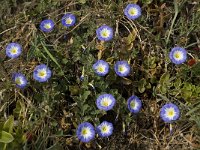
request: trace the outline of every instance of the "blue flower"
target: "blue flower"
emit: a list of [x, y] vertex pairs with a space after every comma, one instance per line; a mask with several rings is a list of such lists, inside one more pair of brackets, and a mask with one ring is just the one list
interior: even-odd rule
[[160, 115], [163, 121], [167, 123], [171, 123], [173, 121], [177, 120], [179, 118], [180, 112], [179, 108], [174, 104], [172, 103], [168, 103], [166, 104], [161, 108]]
[[14, 75], [13, 73], [13, 79], [17, 87], [22, 89], [23, 88], [27, 85], [27, 80], [25, 76], [23, 74], [19, 73], [15, 73]]
[[176, 47], [172, 48], [169, 54], [169, 57], [171, 61], [175, 64], [181, 64], [185, 62], [187, 58], [187, 51], [183, 48], [179, 47]]
[[16, 58], [21, 54], [22, 50], [22, 46], [20, 44], [16, 43], [11, 43], [7, 45], [6, 48], [6, 55], [11, 58]]
[[66, 14], [62, 17], [62, 21], [61, 21], [63, 26], [69, 27], [74, 25], [76, 21], [76, 18], [74, 14]]
[[113, 124], [109, 122], [105, 121], [104, 120], [101, 124], [96, 127], [96, 130], [99, 136], [102, 137], [107, 137], [111, 135], [112, 135], [113, 131]]
[[130, 66], [127, 61], [117, 61], [115, 65], [114, 64], [114, 69], [117, 75], [123, 77], [128, 76], [130, 72]]
[[53, 20], [47, 19], [48, 20], [43, 20], [40, 24], [40, 29], [45, 32], [49, 32], [53, 30], [55, 24], [54, 24]]
[[129, 109], [131, 113], [137, 113], [141, 110], [142, 104], [141, 100], [136, 96], [131, 96], [128, 100], [127, 102], [128, 108]]
[[112, 109], [114, 106], [116, 102], [115, 98], [110, 94], [103, 94], [99, 96], [96, 101], [96, 106], [97, 104], [98, 109], [107, 111]]
[[78, 139], [82, 142], [86, 142], [84, 143], [91, 141], [93, 138], [94, 140], [95, 134], [95, 130], [93, 126], [93, 125], [88, 122], [83, 122], [85, 123], [81, 123], [78, 127], [76, 132]]
[[134, 20], [140, 17], [141, 15], [141, 7], [139, 5], [135, 4], [128, 4], [124, 10], [124, 13], [128, 19]]
[[97, 38], [102, 41], [108, 41], [112, 39], [113, 37], [113, 29], [110, 27], [106, 25], [104, 25], [100, 27], [96, 30]]
[[109, 71], [109, 64], [106, 62], [102, 60], [98, 60], [93, 66], [93, 68], [96, 74], [98, 74], [100, 76], [105, 76]]
[[44, 82], [48, 80], [51, 76], [51, 71], [45, 64], [41, 64], [41, 65], [36, 66], [33, 72], [33, 78], [38, 81], [40, 82]]

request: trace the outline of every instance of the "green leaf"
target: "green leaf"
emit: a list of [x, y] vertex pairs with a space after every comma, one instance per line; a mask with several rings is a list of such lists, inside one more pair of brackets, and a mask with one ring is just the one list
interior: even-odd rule
[[147, 89], [151, 89], [152, 85], [151, 87], [151, 83], [147, 83], [146, 87]]
[[7, 144], [8, 143], [12, 142], [14, 140], [13, 136], [9, 133], [4, 131], [2, 131], [2, 133], [0, 137], [0, 142]]
[[169, 82], [170, 75], [169, 72], [164, 73], [161, 77], [159, 82], [161, 83], [159, 84], [163, 84], [162, 85]]
[[138, 83], [138, 90], [141, 94], [142, 93], [145, 91], [145, 87], [147, 83], [146, 84], [146, 79], [142, 78]]
[[167, 88], [166, 87], [161, 85], [160, 91], [162, 94], [166, 94], [167, 92]]
[[180, 87], [182, 84], [182, 82], [180, 78], [178, 78], [174, 83], [174, 85], [176, 89], [180, 89]]
[[86, 2], [86, 0], [79, 0], [79, 1], [81, 4], [85, 4]]
[[186, 113], [186, 116], [190, 115], [195, 113], [195, 112], [200, 110], [200, 104], [198, 105]]
[[53, 60], [55, 64], [62, 70], [62, 69], [58, 62], [57, 61], [49, 51], [46, 47], [42, 41], [41, 43], [45, 51], [52, 60], [52, 62]]
[[85, 106], [84, 104], [82, 108], [83, 114], [84, 114], [86, 110], [88, 110], [89, 107], [91, 107], [87, 104], [85, 104]]
[[69, 86], [69, 90], [72, 96], [74, 95], [78, 95], [79, 91], [79, 87], [77, 86]]
[[7, 132], [12, 133], [13, 129], [14, 121], [14, 117], [13, 116], [9, 116], [8, 120], [4, 123], [3, 130]]
[[134, 42], [135, 39], [137, 34], [135, 29], [133, 29], [131, 33], [129, 33], [128, 37], [124, 37], [124, 42], [125, 40], [126, 45], [130, 45], [133, 41]]
[[141, 93], [143, 93], [145, 91], [145, 87], [138, 87], [138, 91]]
[[90, 121], [92, 119], [91, 116], [85, 116], [83, 119], [84, 122]]
[[82, 96], [82, 99], [85, 100], [86, 100], [91, 93], [90, 91], [85, 91]]

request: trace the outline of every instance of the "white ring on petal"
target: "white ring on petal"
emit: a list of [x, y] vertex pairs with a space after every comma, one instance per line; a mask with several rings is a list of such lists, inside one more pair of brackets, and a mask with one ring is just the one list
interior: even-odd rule
[[165, 110], [165, 114], [166, 118], [171, 119], [169, 120], [173, 120], [174, 116], [176, 116], [176, 112], [173, 107], [169, 107], [171, 108], [166, 108]]
[[128, 14], [131, 16], [135, 16], [138, 15], [138, 10], [136, 8], [132, 7], [128, 10]]
[[177, 51], [174, 52], [173, 56], [175, 60], [179, 61], [183, 59], [184, 57], [183, 53], [182, 52], [177, 50]]
[[104, 38], [108, 38], [110, 35], [110, 30], [109, 30], [105, 28], [101, 30], [103, 31], [100, 32], [100, 35]]
[[49, 29], [52, 27], [51, 24], [52, 23], [46, 23], [44, 26], [44, 28]]
[[38, 70], [38, 75], [37, 73], [38, 77], [42, 78], [46, 78], [47, 74], [47, 73], [46, 69], [42, 69]]
[[81, 131], [81, 135], [84, 136], [82, 137], [86, 139], [92, 136], [92, 133], [90, 128], [88, 127], [83, 127]]
[[112, 102], [113, 101], [109, 98], [107, 97], [103, 97], [105, 98], [102, 98], [100, 104], [102, 105], [100, 106], [106, 107], [110, 106]]

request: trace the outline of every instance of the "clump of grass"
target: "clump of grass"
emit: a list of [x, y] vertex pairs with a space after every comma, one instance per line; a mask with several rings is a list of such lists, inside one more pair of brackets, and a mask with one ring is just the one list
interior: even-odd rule
[[[137, 5], [122, 1], [99, 1], [95, 0], [91, 2], [86, 0], [80, 1], [68, 1], [64, 2], [60, 0], [53, 2], [49, 0], [45, 1], [37, 0], [33, 2], [19, 1], [10, 2], [3, 0], [3, 5], [1, 25], [0, 60], [0, 86], [1, 134], [9, 140], [0, 138], [0, 148], [5, 149], [17, 149], [21, 148], [30, 149], [80, 149], [84, 148], [97, 149], [105, 148], [110, 149], [132, 149], [184, 149], [199, 148], [198, 138], [200, 125], [199, 109], [200, 103], [199, 66], [199, 54], [198, 50], [200, 46], [198, 37], [199, 23], [198, 2], [176, 1], [172, 2], [154, 1], [134, 1]], [[159, 115], [161, 107], [168, 102], [176, 104], [180, 110], [180, 117], [176, 122], [164, 123]], [[22, 45], [22, 52], [17, 58], [11, 59], [6, 57], [5, 48], [7, 44], [15, 41]], [[90, 122], [90, 126], [99, 127], [99, 137], [94, 138], [93, 132], [91, 137], [87, 139], [83, 137], [91, 134], [85, 125], [84, 131], [76, 136], [77, 130], [82, 122]], [[13, 83], [12, 76], [13, 72], [22, 72], [26, 77], [28, 82], [24, 88], [20, 89], [14, 85], [21, 85], [18, 80]], [[101, 138], [104, 130], [99, 125], [106, 121], [113, 125], [112, 134], [104, 134], [109, 135], [108, 139]], [[113, 98], [103, 97], [100, 103], [95, 103], [104, 93], [109, 93]], [[109, 109], [97, 109], [101, 106], [107, 108], [114, 98], [115, 104]], [[43, 68], [35, 69], [40, 64], [50, 67], [46, 70]], [[44, 20], [53, 20], [53, 22], [40, 23]], [[178, 50], [174, 52], [172, 48], [176, 46]], [[97, 60], [104, 60], [103, 63], [97, 63]], [[168, 122], [165, 115], [163, 120]], [[82, 141], [87, 143], [80, 143], [78, 139]], [[196, 61], [191, 64], [191, 59]], [[141, 105], [136, 109], [137, 104]], [[48, 72], [53, 73], [48, 76]]]

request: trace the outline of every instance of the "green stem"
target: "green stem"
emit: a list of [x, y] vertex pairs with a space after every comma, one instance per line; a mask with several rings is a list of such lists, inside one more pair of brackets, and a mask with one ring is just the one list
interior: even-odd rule
[[178, 14], [178, 5], [177, 0], [174, 0], [174, 4], [175, 14], [171, 24], [169, 32], [166, 40], [166, 44], [168, 44], [169, 40], [169, 38], [171, 34], [175, 21]]

